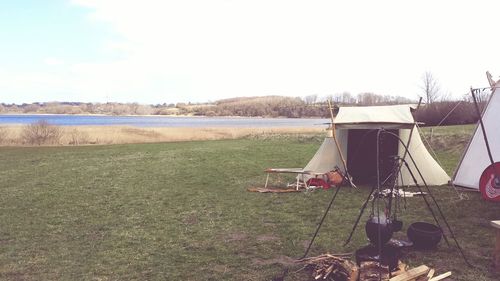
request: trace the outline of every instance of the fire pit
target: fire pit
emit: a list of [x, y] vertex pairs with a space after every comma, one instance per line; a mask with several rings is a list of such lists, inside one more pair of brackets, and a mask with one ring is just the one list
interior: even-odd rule
[[383, 246], [380, 250], [381, 254], [381, 258], [379, 255], [379, 249], [373, 245], [369, 245], [358, 249], [355, 253], [356, 261], [359, 267], [362, 262], [368, 261], [372, 261], [379, 262], [383, 265], [388, 266], [390, 270], [394, 270], [397, 266], [401, 253], [400, 248], [388, 244]]

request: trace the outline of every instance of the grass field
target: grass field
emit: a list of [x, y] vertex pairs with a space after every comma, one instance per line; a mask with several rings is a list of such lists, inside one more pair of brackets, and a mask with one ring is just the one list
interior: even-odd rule
[[[334, 190], [287, 194], [263, 194], [247, 192], [246, 187], [261, 185], [265, 179], [263, 170], [268, 167], [303, 167], [312, 156], [322, 141], [321, 135], [270, 135], [234, 140], [72, 147], [6, 147], [0, 148], [0, 280], [270, 280], [286, 267], [291, 267], [286, 280], [308, 280], [308, 272], [293, 273], [301, 267], [289, 265], [290, 259], [301, 256]], [[414, 267], [423, 263], [436, 267], [438, 272], [453, 271], [453, 280], [498, 280], [491, 267], [494, 231], [488, 226], [489, 220], [500, 218], [500, 205], [482, 201], [478, 193], [467, 192], [468, 200], [460, 201], [454, 190], [448, 187], [434, 187], [433, 191], [475, 268], [466, 267], [456, 249], [442, 242], [437, 251], [408, 252], [403, 259]], [[312, 250], [312, 255], [328, 252], [351, 252], [367, 243], [362, 225], [356, 232], [352, 243], [346, 248], [341, 247], [369, 190], [363, 188], [352, 190], [347, 188], [340, 191], [336, 205], [328, 217]], [[406, 226], [417, 220], [432, 221], [431, 217], [420, 198], [409, 199], [402, 218]], [[449, 144], [437, 152], [450, 174], [462, 152]], [[462, 135], [462, 128], [435, 130], [445, 136]]]

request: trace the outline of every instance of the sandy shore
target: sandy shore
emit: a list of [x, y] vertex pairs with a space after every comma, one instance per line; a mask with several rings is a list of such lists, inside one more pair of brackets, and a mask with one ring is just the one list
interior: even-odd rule
[[[175, 128], [171, 127], [143, 128], [128, 126], [59, 126], [62, 136], [57, 145], [73, 145], [106, 144], [143, 143], [206, 140], [231, 139], [254, 136], [272, 134], [307, 134], [324, 132], [325, 129], [321, 127], [301, 127], [259, 128], [237, 128], [231, 127], [195, 128], [189, 127]], [[0, 126], [0, 145], [23, 145], [22, 134], [25, 126], [19, 125]]]

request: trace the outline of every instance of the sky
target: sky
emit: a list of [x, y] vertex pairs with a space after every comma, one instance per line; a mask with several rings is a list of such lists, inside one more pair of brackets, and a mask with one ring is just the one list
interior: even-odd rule
[[117, 0], [0, 0], [0, 103], [22, 103], [56, 101], [103, 102], [136, 102], [146, 104], [186, 102], [207, 102], [230, 97], [276, 95], [300, 97], [315, 95], [323, 97], [349, 91], [353, 95], [366, 92], [406, 97], [415, 99], [422, 94], [422, 75], [429, 71], [438, 81], [443, 95], [459, 98], [468, 93], [471, 87], [484, 87], [488, 85], [485, 72], [490, 71], [495, 79], [499, 79], [500, 73], [499, 1], [439, 1], [423, 0], [417, 1], [383, 0], [376, 1], [262, 0], [143, 0], [139, 1]]

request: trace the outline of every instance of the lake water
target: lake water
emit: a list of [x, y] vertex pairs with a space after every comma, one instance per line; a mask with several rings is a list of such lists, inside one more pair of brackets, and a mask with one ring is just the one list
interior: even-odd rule
[[90, 116], [78, 115], [0, 115], [0, 124], [30, 124], [41, 120], [45, 120], [51, 124], [64, 126], [99, 125], [124, 125], [140, 127], [308, 127], [318, 125], [329, 122], [329, 119], [282, 118], [235, 118], [213, 117], [177, 117], [155, 116], [98, 116], [94, 115]]

